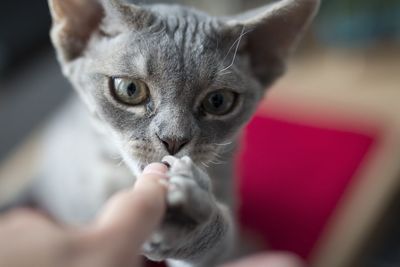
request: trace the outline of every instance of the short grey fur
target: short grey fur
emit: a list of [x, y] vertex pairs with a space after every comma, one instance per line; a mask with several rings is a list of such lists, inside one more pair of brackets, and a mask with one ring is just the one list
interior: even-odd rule
[[[171, 266], [214, 266], [233, 256], [236, 241], [234, 213], [235, 202], [232, 172], [232, 160], [238, 137], [264, 95], [265, 89], [284, 73], [286, 60], [318, 9], [319, 0], [283, 0], [233, 17], [214, 17], [193, 9], [178, 5], [135, 5], [115, 0], [49, 0], [53, 21], [51, 35], [63, 72], [79, 94], [80, 100], [72, 99], [63, 112], [55, 117], [44, 140], [45, 156], [42, 174], [34, 187], [34, 195], [37, 202], [57, 218], [68, 223], [82, 223], [93, 218], [104, 202], [117, 190], [132, 185], [146, 164], [165, 160], [171, 165], [167, 215], [160, 227], [143, 247], [143, 253], [150, 259], [168, 261]], [[113, 78], [137, 80], [148, 87], [147, 103], [136, 105], [127, 105], [118, 101], [112, 91]], [[202, 104], [210, 93], [227, 89], [236, 96], [230, 112], [218, 115], [205, 112]], [[174, 155], [169, 155], [168, 143], [174, 144], [179, 141], [184, 146], [174, 147]]]

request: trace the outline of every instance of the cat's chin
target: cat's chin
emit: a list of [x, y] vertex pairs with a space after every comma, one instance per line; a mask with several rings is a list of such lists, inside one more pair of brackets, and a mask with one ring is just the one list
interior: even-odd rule
[[[167, 153], [159, 153], [161, 154], [155, 156], [151, 158], [137, 158], [133, 156], [124, 157], [124, 161], [127, 166], [132, 172], [135, 176], [136, 176], [140, 175], [148, 164], [155, 162], [161, 162], [164, 157], [170, 155]], [[202, 167], [201, 162], [202, 164], [202, 161], [198, 161], [196, 156], [189, 153], [178, 153], [175, 157], [181, 158], [184, 156], [188, 156], [192, 159], [195, 164], [199, 164], [200, 167]], [[210, 158], [212, 157], [211, 155]]]

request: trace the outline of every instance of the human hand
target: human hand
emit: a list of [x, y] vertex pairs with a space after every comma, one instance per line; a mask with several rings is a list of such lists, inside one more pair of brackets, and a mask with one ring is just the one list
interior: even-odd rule
[[165, 201], [166, 191], [163, 181], [167, 168], [164, 164], [155, 163], [148, 166], [139, 178], [133, 188], [117, 194], [108, 202], [96, 221], [89, 225], [83, 227], [73, 228], [60, 225], [40, 213], [30, 210], [17, 210], [0, 217], [0, 266], [15, 267], [35, 266], [48, 267], [67, 267], [94, 266], [98, 267], [125, 266], [139, 266], [139, 255], [142, 244], [159, 224], [164, 214], [166, 207]]
[[292, 254], [288, 253], [280, 252], [271, 252], [269, 253], [259, 254], [225, 265], [220, 267], [305, 267], [304, 263], [296, 256]]

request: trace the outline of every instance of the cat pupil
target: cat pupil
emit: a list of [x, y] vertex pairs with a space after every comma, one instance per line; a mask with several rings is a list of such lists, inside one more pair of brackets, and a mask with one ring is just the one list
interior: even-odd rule
[[224, 102], [224, 98], [222, 94], [214, 94], [211, 98], [211, 102], [213, 106], [217, 109], [221, 107], [222, 106]]
[[127, 88], [127, 93], [129, 97], [132, 97], [135, 93], [137, 89], [135, 84], [134, 83], [130, 83]]

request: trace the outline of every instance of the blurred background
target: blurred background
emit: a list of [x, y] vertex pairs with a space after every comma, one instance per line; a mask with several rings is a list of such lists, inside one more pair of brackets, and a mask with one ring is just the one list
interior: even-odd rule
[[[400, 0], [323, 0], [321, 10], [300, 48], [291, 60], [289, 71], [286, 77], [279, 82], [271, 92], [271, 97], [305, 99], [310, 102], [330, 103], [338, 108], [357, 106], [358, 113], [371, 114], [375, 112], [383, 114], [378, 120], [390, 121], [391, 127], [400, 123]], [[9, 0], [1, 0], [0, 5], [0, 161], [0, 176], [11, 175], [17, 168], [20, 173], [27, 173], [29, 168], [24, 159], [34, 145], [35, 135], [46, 121], [68, 97], [72, 92], [70, 86], [62, 76], [49, 40], [50, 17], [48, 12], [47, 1]], [[375, 227], [360, 251], [358, 256], [359, 266], [368, 267], [382, 266], [383, 267], [400, 266], [400, 197], [395, 194], [385, 207], [379, 220], [380, 227]], [[235, 13], [264, 4], [268, 1], [254, 0], [190, 0], [174, 1], [156, 1], [159, 2], [177, 2], [191, 5], [218, 15]], [[153, 1], [140, 1], [145, 4]]]

